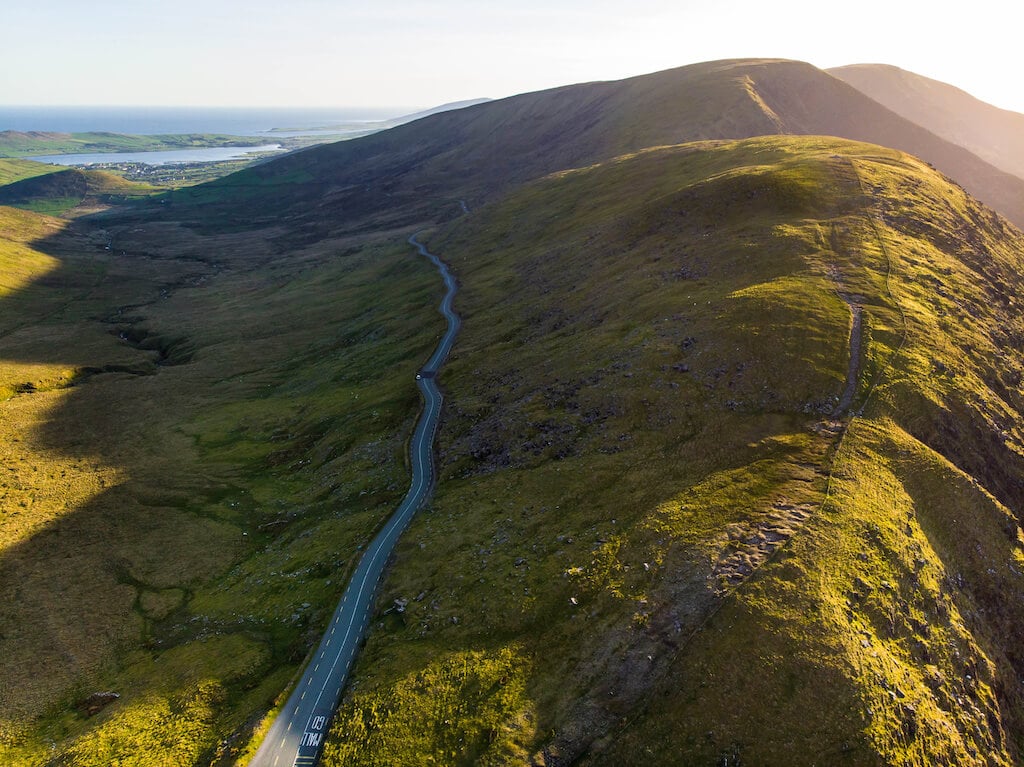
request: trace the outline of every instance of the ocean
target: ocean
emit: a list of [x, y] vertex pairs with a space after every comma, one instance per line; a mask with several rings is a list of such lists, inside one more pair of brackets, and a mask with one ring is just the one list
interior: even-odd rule
[[66, 133], [100, 131], [143, 135], [166, 134], [210, 133], [251, 136], [260, 136], [277, 129], [269, 138], [316, 133], [318, 128], [343, 125], [351, 128], [354, 124], [384, 120], [415, 112], [416, 107], [372, 108], [289, 108], [127, 107], [0, 106], [0, 130], [61, 132]]

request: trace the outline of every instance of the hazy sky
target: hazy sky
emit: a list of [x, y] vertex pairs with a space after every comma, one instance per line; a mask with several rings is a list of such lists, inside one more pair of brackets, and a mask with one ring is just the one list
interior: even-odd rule
[[1000, 0], [948, 4], [902, 0], [850, 0], [841, 4], [820, 0], [513, 0], [33, 0], [3, 3], [4, 42], [0, 50], [0, 104], [375, 106], [427, 106], [479, 96], [495, 97], [587, 80], [614, 79], [712, 59], [744, 57], [780, 57], [804, 60], [821, 67], [867, 62], [889, 63], [956, 85], [989, 102], [1024, 113], [1024, 91], [1019, 82], [1024, 5]]

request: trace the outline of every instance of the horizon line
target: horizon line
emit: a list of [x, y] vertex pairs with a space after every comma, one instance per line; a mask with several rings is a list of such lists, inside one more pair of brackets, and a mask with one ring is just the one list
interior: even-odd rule
[[76, 108], [113, 109], [268, 109], [326, 109], [330, 110], [345, 109], [419, 109], [431, 107], [402, 105], [376, 105], [372, 104], [352, 105], [284, 105], [280, 104], [272, 105], [248, 104], [237, 105], [185, 104], [117, 104], [113, 103], [93, 104], [52, 104], [0, 103], [0, 109], [9, 108], [21, 109]]

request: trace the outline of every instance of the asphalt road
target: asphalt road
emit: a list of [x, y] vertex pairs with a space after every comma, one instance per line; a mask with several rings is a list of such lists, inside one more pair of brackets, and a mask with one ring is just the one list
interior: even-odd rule
[[317, 763], [328, 727], [368, 623], [375, 593], [392, 550], [414, 514], [432, 492], [434, 480], [433, 465], [433, 444], [443, 398], [435, 382], [435, 375], [451, 349], [461, 321], [451, 307], [457, 284], [445, 265], [413, 236], [408, 241], [438, 268], [447, 289], [439, 308], [447, 321], [447, 330], [429, 360], [416, 377], [416, 383], [424, 399], [424, 408], [415, 429], [410, 448], [412, 475], [410, 489], [396, 511], [365, 551], [313, 657], [284, 707], [270, 729], [249, 767], [308, 767]]

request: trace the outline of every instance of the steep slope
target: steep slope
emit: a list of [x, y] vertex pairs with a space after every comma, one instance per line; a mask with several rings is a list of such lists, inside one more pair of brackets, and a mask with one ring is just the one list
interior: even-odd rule
[[475, 204], [526, 181], [556, 171], [583, 166], [649, 147], [705, 139], [732, 139], [774, 134], [832, 135], [890, 146], [924, 158], [1015, 222], [1024, 226], [1024, 180], [999, 171], [964, 149], [895, 114], [847, 84], [805, 63], [775, 60], [738, 60], [705, 63], [614, 82], [588, 83], [532, 93], [432, 116], [379, 134], [295, 153], [208, 185], [178, 192], [172, 199], [183, 206], [200, 203], [193, 216], [209, 217], [219, 211], [218, 222], [265, 224], [269, 209], [303, 217], [315, 237], [317, 228], [341, 227], [370, 228], [438, 215], [440, 200], [456, 211], [460, 197]]
[[891, 150], [832, 139], [781, 137], [658, 148], [536, 182], [427, 238], [459, 276], [463, 334], [442, 380], [450, 410], [441, 435], [440, 484], [431, 510], [416, 520], [403, 541], [326, 752], [325, 764], [914, 764], [1019, 765], [1024, 738], [1023, 660], [1015, 639], [1024, 623], [1024, 495], [1016, 479], [1024, 469], [1019, 294], [1024, 237], [920, 161]]
[[964, 147], [997, 168], [1024, 179], [1024, 114], [998, 108], [982, 101], [954, 86], [889, 65], [879, 64], [857, 64], [825, 70], [832, 75], [846, 82], [898, 114], [926, 128], [939, 136]]

